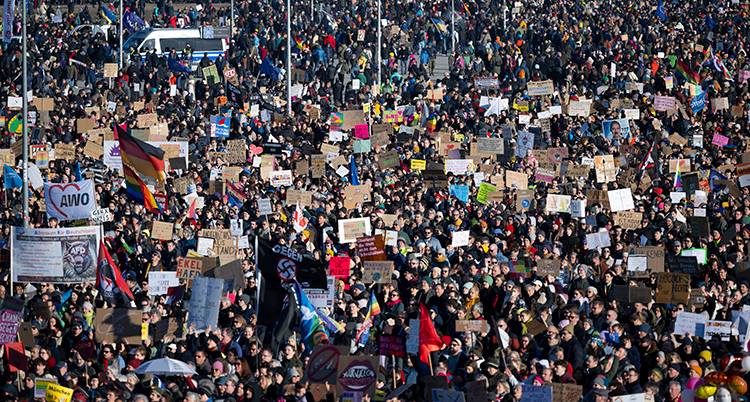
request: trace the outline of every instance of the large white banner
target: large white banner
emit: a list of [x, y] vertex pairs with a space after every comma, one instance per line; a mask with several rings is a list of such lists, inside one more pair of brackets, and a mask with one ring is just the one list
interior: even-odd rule
[[45, 283], [81, 283], [85, 281], [95, 281], [96, 277], [101, 227], [97, 226], [45, 229], [13, 227], [11, 239], [11, 266], [13, 281], [18, 282]]
[[91, 218], [93, 212], [96, 208], [96, 202], [94, 193], [93, 180], [89, 179], [83, 181], [64, 184], [62, 183], [44, 183], [46, 210], [48, 219], [53, 217], [62, 220], [86, 219]]
[[4, 0], [4, 6], [3, 23], [3, 42], [10, 42], [12, 37], [12, 32], [14, 16], [15, 0]]

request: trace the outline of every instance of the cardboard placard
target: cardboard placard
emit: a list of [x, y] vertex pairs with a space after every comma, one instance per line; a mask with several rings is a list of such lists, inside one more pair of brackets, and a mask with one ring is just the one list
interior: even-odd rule
[[97, 342], [101, 342], [105, 340], [109, 343], [121, 342], [126, 339], [130, 344], [141, 344], [141, 334], [142, 310], [116, 309], [98, 309], [94, 322], [94, 334]]
[[487, 332], [487, 321], [483, 320], [455, 320], [456, 332]]
[[687, 303], [688, 299], [688, 291], [690, 287], [690, 275], [685, 274], [665, 273], [663, 272], [658, 274], [657, 279], [657, 287], [656, 302], [661, 303], [668, 304]]
[[286, 196], [287, 206], [295, 206], [298, 202], [301, 207], [306, 207], [310, 205], [312, 201], [312, 191], [296, 190], [291, 190], [287, 190]]
[[76, 121], [77, 126], [77, 131], [79, 134], [83, 134], [88, 132], [96, 127], [96, 121], [92, 119], [84, 118], [77, 118]]
[[157, 124], [158, 124], [158, 115], [154, 113], [150, 113], [146, 114], [141, 114], [137, 116], [137, 126], [140, 128], [148, 128]]
[[561, 260], [544, 259], [538, 261], [537, 268], [537, 276], [546, 276], [550, 275], [556, 277], [560, 275], [561, 264]]
[[338, 397], [342, 396], [344, 392], [360, 392], [364, 395], [374, 396], [376, 386], [379, 363], [377, 356], [352, 356], [340, 355], [338, 362], [337, 385], [336, 390]]
[[104, 78], [113, 78], [117, 77], [118, 73], [118, 64], [116, 63], [104, 63]]
[[393, 270], [393, 261], [363, 261], [363, 282], [368, 283], [386, 283], [390, 282]]
[[84, 149], [84, 154], [95, 159], [101, 158], [103, 154], [103, 149], [102, 145], [100, 145], [92, 141], [87, 141], [86, 145]]
[[646, 305], [651, 301], [651, 288], [647, 287], [623, 286], [617, 285], [613, 285], [609, 296], [610, 300], [617, 300], [618, 302], [639, 303]]
[[162, 222], [158, 221], [154, 221], [152, 227], [151, 238], [161, 240], [172, 240], [173, 229], [174, 227], [174, 223]]
[[620, 226], [626, 229], [630, 229], [634, 230], [640, 228], [641, 226], [642, 213], [638, 212], [618, 211], [615, 215], [615, 224]]

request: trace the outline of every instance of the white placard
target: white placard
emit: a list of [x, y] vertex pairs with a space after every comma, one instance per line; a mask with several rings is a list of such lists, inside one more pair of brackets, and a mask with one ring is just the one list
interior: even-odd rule
[[703, 337], [705, 332], [705, 328], [707, 320], [706, 316], [702, 314], [692, 313], [682, 311], [678, 311], [674, 326], [674, 335], [684, 335], [689, 333], [693, 336]]
[[647, 270], [648, 265], [647, 263], [648, 259], [648, 255], [628, 255], [627, 268], [628, 271], [642, 272]]
[[585, 209], [587, 200], [585, 199], [583, 200], [573, 200], [571, 203], [571, 217], [576, 218], [581, 218], [585, 216]]
[[464, 231], [459, 231], [453, 232], [452, 241], [452, 247], [457, 247], [468, 246], [469, 244], [470, 230], [466, 230]]
[[148, 291], [149, 295], [163, 295], [167, 294], [169, 288], [179, 286], [179, 280], [177, 277], [177, 272], [168, 272], [149, 272], [148, 277], [148, 284], [149, 288]]
[[588, 234], [586, 235], [587, 247], [589, 250], [593, 250], [599, 247], [603, 248], [611, 246], [611, 242], [609, 234], [605, 229], [604, 231], [596, 233]]
[[613, 190], [608, 191], [609, 198], [611, 210], [613, 212], [630, 210], [635, 208], [631, 188], [625, 188], [627, 189]]
[[272, 209], [271, 200], [268, 198], [264, 198], [262, 199], [258, 199], [257, 204], [258, 202], [258, 207], [257, 214], [260, 215], [269, 215], [273, 213]]
[[197, 253], [198, 253], [204, 256], [209, 256], [215, 254], [211, 251], [214, 246], [214, 239], [212, 238], [199, 237], [197, 244]]
[[109, 209], [97, 209], [92, 212], [92, 216], [91, 216], [93, 225], [94, 224], [99, 224], [109, 222], [112, 220], [112, 217]]

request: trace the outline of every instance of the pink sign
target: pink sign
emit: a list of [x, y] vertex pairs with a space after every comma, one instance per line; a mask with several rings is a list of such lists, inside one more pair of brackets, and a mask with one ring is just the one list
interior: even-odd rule
[[712, 143], [713, 145], [722, 146], [727, 145], [729, 141], [729, 138], [720, 134], [714, 134]]
[[740, 70], [739, 73], [739, 79], [740, 83], [743, 83], [747, 81], [750, 77], [750, 71], [746, 70]]
[[368, 124], [361, 124], [359, 125], [355, 125], [354, 129], [354, 133], [356, 138], [364, 139], [368, 139], [369, 137], [369, 128]]

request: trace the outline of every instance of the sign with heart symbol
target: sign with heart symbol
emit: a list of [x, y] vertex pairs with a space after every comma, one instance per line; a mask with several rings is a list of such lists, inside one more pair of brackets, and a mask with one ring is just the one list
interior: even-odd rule
[[251, 144], [248, 148], [253, 155], [259, 155], [263, 153], [263, 148], [255, 145], [253, 144]]
[[53, 217], [61, 220], [87, 219], [91, 217], [96, 208], [96, 203], [93, 186], [93, 181], [90, 179], [83, 181], [65, 184], [57, 183], [45, 183], [44, 188], [48, 219]]

